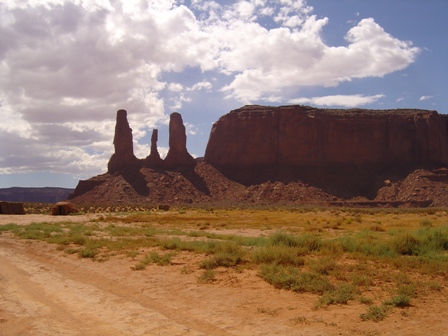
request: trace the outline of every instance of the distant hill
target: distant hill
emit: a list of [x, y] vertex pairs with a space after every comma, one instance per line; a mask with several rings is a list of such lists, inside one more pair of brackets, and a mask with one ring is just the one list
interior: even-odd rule
[[73, 193], [75, 189], [52, 187], [12, 187], [10, 188], [0, 188], [0, 201], [23, 202], [31, 202], [54, 203], [68, 199], [69, 194]]

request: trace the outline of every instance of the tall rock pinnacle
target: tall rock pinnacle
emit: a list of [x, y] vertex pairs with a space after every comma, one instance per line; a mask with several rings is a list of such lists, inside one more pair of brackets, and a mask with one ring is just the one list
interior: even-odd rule
[[158, 131], [157, 129], [153, 129], [151, 139], [151, 149], [150, 154], [145, 160], [147, 166], [152, 167], [158, 167], [162, 166], [163, 162], [158, 151], [157, 147], [158, 135]]
[[112, 173], [134, 166], [138, 163], [138, 159], [135, 156], [133, 150], [133, 143], [132, 130], [129, 126], [127, 118], [127, 111], [122, 109], [117, 111], [117, 115], [116, 122], [114, 139], [113, 144], [114, 144], [115, 152], [111, 157], [108, 164], [108, 172]]
[[188, 152], [186, 146], [186, 131], [185, 127], [183, 123], [182, 117], [179, 113], [175, 112], [170, 115], [169, 132], [169, 150], [164, 162], [165, 167], [169, 168], [186, 167], [192, 167], [196, 165], [196, 161]]

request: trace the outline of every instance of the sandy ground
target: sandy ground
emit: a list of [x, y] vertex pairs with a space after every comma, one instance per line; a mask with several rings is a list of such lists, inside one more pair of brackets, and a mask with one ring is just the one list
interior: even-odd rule
[[[317, 295], [301, 294], [275, 289], [257, 277], [256, 272], [250, 270], [239, 272], [229, 269], [218, 269], [217, 280], [209, 284], [199, 283], [197, 279], [201, 272], [197, 267], [198, 256], [181, 252], [175, 259], [172, 266], [149, 265], [144, 271], [132, 271], [136, 261], [124, 256], [116, 256], [104, 262], [96, 262], [58, 251], [55, 246], [40, 242], [21, 240], [4, 233], [0, 238], [0, 335], [448, 335], [448, 291], [446, 287], [436, 296], [416, 298], [410, 308], [396, 309], [382, 322], [361, 321], [359, 314], [366, 311], [366, 306], [357, 302], [313, 310]], [[0, 225], [13, 222], [22, 224], [61, 219], [49, 216], [31, 215], [9, 217], [0, 215]], [[82, 221], [86, 219], [75, 215], [66, 220]]]

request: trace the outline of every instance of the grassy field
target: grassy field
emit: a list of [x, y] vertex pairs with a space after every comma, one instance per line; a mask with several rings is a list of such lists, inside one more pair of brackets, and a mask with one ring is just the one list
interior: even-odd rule
[[[325, 306], [343, 304], [356, 300], [367, 307], [360, 315], [360, 319], [378, 321], [384, 319], [391, 310], [409, 306], [416, 297], [435, 294], [445, 286], [448, 273], [448, 217], [445, 209], [349, 209], [321, 208], [247, 209], [204, 209], [182, 208], [165, 211], [144, 211], [133, 208], [126, 212], [97, 213], [84, 222], [74, 223], [63, 221], [56, 223], [34, 223], [27, 225], [6, 224], [0, 227], [0, 234], [11, 233], [20, 238], [40, 240], [57, 245], [58, 249], [69, 254], [78, 254], [80, 258], [90, 258], [95, 261], [105, 262], [113, 255], [123, 255], [135, 261], [134, 271], [144, 270], [151, 262], [168, 268], [178, 253], [189, 253], [201, 256], [199, 263], [192, 266], [186, 265], [183, 271], [188, 272], [191, 267], [199, 267], [201, 271], [197, 279], [201, 283], [213, 283], [216, 275], [215, 270], [220, 267], [232, 269], [236, 272], [256, 269], [259, 277], [276, 288], [316, 294], [315, 309], [321, 309]], [[92, 208], [86, 208], [92, 212], [99, 212]]]

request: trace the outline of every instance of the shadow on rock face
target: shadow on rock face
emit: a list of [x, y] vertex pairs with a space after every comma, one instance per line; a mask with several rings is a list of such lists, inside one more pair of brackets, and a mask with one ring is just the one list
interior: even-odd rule
[[184, 177], [198, 190], [208, 196], [210, 196], [210, 191], [208, 187], [206, 182], [204, 180], [194, 169], [195, 168], [186, 168], [179, 171], [182, 175]]
[[334, 165], [326, 167], [254, 167], [243, 169], [216, 168], [222, 175], [247, 187], [263, 184], [269, 182], [280, 182], [286, 185], [295, 182], [300, 181], [306, 184], [317, 188], [327, 193], [343, 199], [350, 199], [358, 196], [362, 196], [370, 200], [374, 200], [379, 190], [384, 184], [384, 180], [391, 179], [395, 181], [402, 179], [410, 173], [416, 167], [402, 167], [395, 169], [386, 167], [382, 169], [377, 169], [368, 165], [360, 166], [349, 165], [339, 166]]
[[148, 196], [150, 191], [147, 185], [147, 182], [145, 178], [144, 174], [141, 173], [139, 167], [132, 167], [134, 168], [127, 169], [119, 172], [123, 177], [132, 187], [139, 195], [144, 196]]

